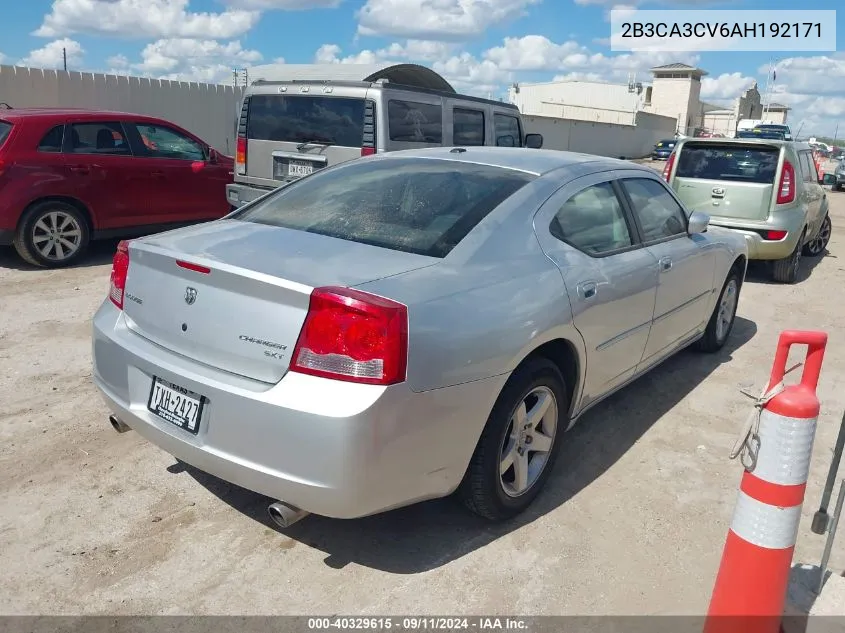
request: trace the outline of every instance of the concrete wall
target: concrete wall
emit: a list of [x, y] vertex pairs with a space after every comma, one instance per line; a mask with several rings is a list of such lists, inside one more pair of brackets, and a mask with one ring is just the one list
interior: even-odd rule
[[634, 121], [634, 113], [642, 109], [645, 96], [645, 86], [642, 94], [628, 92], [628, 84], [582, 81], [561, 81], [536, 84], [520, 84], [518, 93], [512, 86], [509, 90], [509, 101], [518, 106], [523, 114], [632, 125]]
[[113, 110], [162, 117], [192, 132], [221, 152], [231, 155], [235, 152], [235, 118], [242, 91], [232, 86], [172, 81], [92, 73], [69, 72], [0, 65], [0, 102], [5, 102], [14, 108], [23, 107], [71, 107]]
[[676, 119], [643, 112], [636, 114], [636, 125], [622, 125], [581, 121], [543, 116], [529, 115], [524, 116], [526, 132], [544, 134], [544, 149], [580, 152], [618, 158], [641, 158], [650, 154], [655, 143], [660, 140], [673, 137], [676, 127]]

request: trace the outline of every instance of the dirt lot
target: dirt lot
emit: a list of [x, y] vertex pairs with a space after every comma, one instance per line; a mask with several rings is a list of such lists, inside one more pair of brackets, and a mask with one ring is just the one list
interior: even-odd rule
[[[809, 530], [810, 517], [816, 508], [845, 402], [845, 299], [840, 292], [845, 285], [845, 194], [830, 194], [835, 228], [829, 254], [814, 266], [805, 261], [804, 279], [792, 288], [769, 284], [764, 273], [753, 269], [742, 296], [731, 346], [715, 357], [683, 352], [594, 410], [570, 434], [549, 486], [529, 515], [509, 525], [493, 527], [464, 513], [452, 500], [441, 500], [363, 520], [345, 522], [309, 517], [283, 534], [272, 527], [265, 516], [266, 499], [180, 466], [171, 457], [131, 433], [116, 435], [91, 381], [89, 319], [106, 294], [113, 243], [103, 245], [88, 266], [56, 272], [25, 269], [10, 251], [0, 253], [0, 540], [0, 614], [176, 614], [334, 614], [617, 614], [700, 613], [705, 610], [732, 511], [741, 467], [726, 456], [749, 409], [739, 386], [760, 389], [767, 378], [779, 332], [786, 328], [825, 329], [831, 336], [819, 389], [823, 410], [795, 561], [817, 564], [824, 542]], [[845, 567], [845, 534], [841, 534], [831, 564], [837, 571]]]

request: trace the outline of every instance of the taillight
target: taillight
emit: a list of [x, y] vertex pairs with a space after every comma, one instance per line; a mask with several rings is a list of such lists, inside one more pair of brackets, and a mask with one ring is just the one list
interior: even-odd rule
[[237, 137], [236, 154], [236, 170], [239, 175], [244, 175], [246, 172], [247, 139], [246, 137], [245, 137]]
[[374, 147], [362, 147], [361, 150], [361, 156], [368, 156], [373, 155], [377, 152], [376, 151]]
[[783, 239], [787, 236], [788, 232], [780, 230], [770, 230], [765, 232], [765, 239], [773, 241], [778, 241]]
[[406, 306], [397, 302], [354, 289], [335, 287], [324, 287], [313, 290], [307, 315], [292, 356], [291, 370], [305, 374], [365, 384], [388, 385], [404, 381], [406, 376], [408, 337], [408, 315]]
[[122, 310], [124, 302], [124, 294], [130, 260], [129, 259], [128, 242], [124, 240], [119, 242], [117, 249], [113, 258], [113, 264], [110, 279], [110, 290], [109, 297], [113, 304]]
[[794, 168], [790, 162], [785, 160], [783, 164], [777, 197], [777, 204], [784, 204], [793, 202], [795, 198], [795, 173]]
[[675, 160], [675, 152], [672, 152], [668, 158], [665, 166], [663, 172], [663, 177], [666, 182], [669, 182], [670, 177], [671, 173]]

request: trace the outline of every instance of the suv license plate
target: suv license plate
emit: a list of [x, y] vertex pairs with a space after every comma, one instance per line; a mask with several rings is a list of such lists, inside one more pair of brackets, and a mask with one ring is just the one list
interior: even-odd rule
[[299, 177], [307, 176], [313, 173], [314, 169], [313, 165], [306, 163], [301, 163], [291, 162], [288, 166], [288, 176]]

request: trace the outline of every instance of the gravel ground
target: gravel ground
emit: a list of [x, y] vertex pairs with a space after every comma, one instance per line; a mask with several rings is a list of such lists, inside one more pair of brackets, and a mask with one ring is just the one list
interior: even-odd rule
[[[802, 282], [790, 287], [769, 284], [764, 271], [754, 267], [742, 292], [738, 320], [729, 347], [714, 357], [684, 351], [592, 411], [571, 432], [546, 491], [529, 514], [507, 525], [493, 527], [468, 515], [450, 499], [436, 501], [361, 520], [343, 522], [311, 516], [282, 534], [265, 518], [266, 499], [177, 464], [173, 458], [131, 433], [116, 435], [91, 381], [89, 319], [106, 294], [113, 242], [101, 245], [86, 265], [62, 271], [33, 270], [19, 263], [12, 251], [0, 251], [0, 515], [0, 613], [5, 614], [651, 614], [699, 614], [705, 611], [733, 507], [741, 467], [726, 456], [749, 409], [739, 386], [759, 390], [767, 378], [779, 332], [787, 328], [824, 329], [831, 334], [819, 389], [823, 406], [795, 562], [818, 563], [824, 540], [809, 531], [810, 518], [817, 505], [845, 402], [845, 325], [843, 321], [845, 269], [837, 254], [845, 252], [845, 233], [839, 228], [821, 262], [805, 262]], [[845, 227], [845, 194], [831, 194], [834, 227]], [[834, 570], [845, 568], [845, 536], [840, 535], [831, 563]]]

